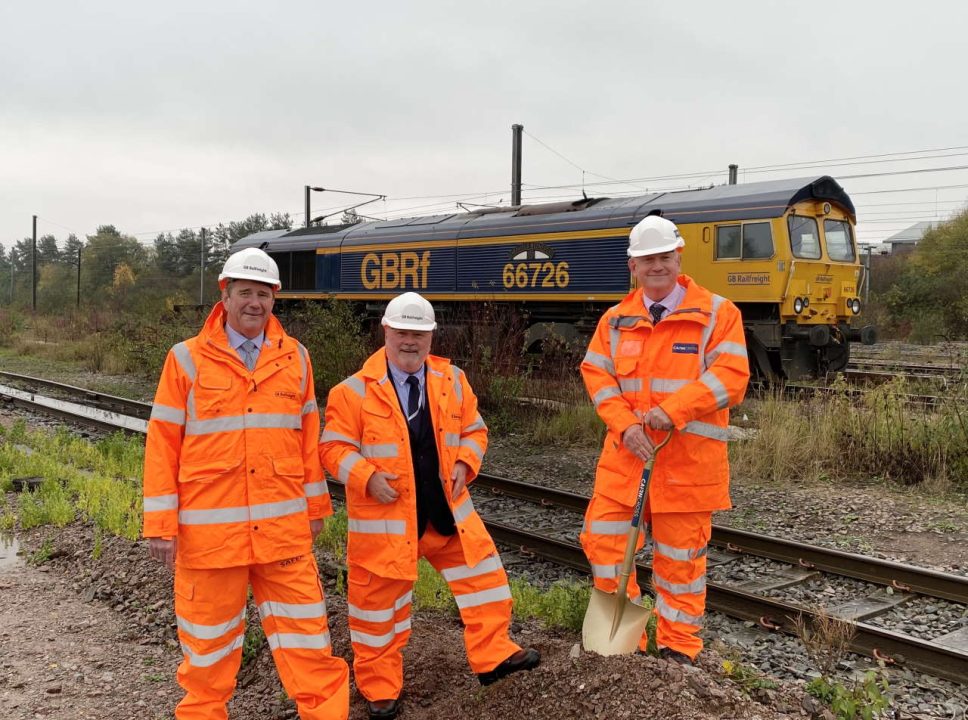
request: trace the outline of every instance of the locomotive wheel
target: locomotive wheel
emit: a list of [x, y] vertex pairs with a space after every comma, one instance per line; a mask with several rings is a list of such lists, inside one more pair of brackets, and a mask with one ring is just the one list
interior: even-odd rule
[[819, 359], [821, 374], [826, 375], [843, 371], [849, 362], [850, 352], [849, 342], [844, 338], [838, 343], [832, 343], [822, 350]]

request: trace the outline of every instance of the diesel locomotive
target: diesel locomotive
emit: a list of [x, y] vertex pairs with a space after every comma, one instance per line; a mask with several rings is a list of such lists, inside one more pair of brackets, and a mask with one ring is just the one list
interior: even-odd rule
[[685, 241], [681, 270], [712, 291], [733, 300], [742, 311], [752, 366], [765, 379], [801, 379], [843, 369], [849, 358], [850, 342], [874, 343], [875, 329], [860, 325], [862, 268], [856, 246], [854, 205], [842, 187], [829, 175], [614, 198], [582, 198], [575, 201], [478, 209], [468, 212], [256, 233], [236, 242], [232, 250], [259, 246], [279, 264], [283, 286], [280, 301], [334, 298], [355, 301], [380, 312], [386, 300], [406, 290], [418, 291], [443, 310], [476, 302], [511, 303], [529, 323], [527, 343], [535, 346], [552, 335], [574, 341], [593, 330], [601, 313], [628, 293], [632, 280], [625, 262], [629, 229], [645, 216], [656, 213], [676, 223]]

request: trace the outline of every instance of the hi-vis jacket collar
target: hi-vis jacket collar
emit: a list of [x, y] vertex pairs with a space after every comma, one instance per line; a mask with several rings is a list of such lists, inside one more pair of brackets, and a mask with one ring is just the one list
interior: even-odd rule
[[[381, 380], [388, 375], [387, 368], [387, 358], [385, 348], [381, 348], [367, 359], [359, 372], [365, 377], [377, 380]], [[428, 355], [425, 364], [435, 360], [443, 362], [450, 362], [445, 359], [432, 355]]]
[[[686, 293], [679, 307], [674, 311], [663, 318], [663, 322], [670, 320], [688, 320], [707, 326], [712, 315], [712, 296], [707, 292], [703, 292], [697, 284], [688, 275], [680, 274], [677, 283], [685, 288]], [[629, 328], [637, 326], [641, 323], [651, 324], [651, 320], [642, 300], [643, 289], [635, 288], [614, 308], [615, 314], [608, 319], [612, 328]]]
[[[200, 347], [206, 350], [224, 351], [237, 357], [237, 353], [229, 347], [227, 334], [225, 328], [226, 314], [223, 303], [219, 300], [213, 308], [205, 322], [199, 334], [199, 338], [202, 342]], [[265, 330], [265, 338], [263, 347], [280, 348], [283, 342], [284, 332], [280, 322], [276, 318], [274, 314], [270, 314]]]

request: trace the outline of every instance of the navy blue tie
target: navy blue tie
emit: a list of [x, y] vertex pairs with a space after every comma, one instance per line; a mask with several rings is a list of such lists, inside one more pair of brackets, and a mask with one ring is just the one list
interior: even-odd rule
[[406, 382], [409, 387], [408, 397], [407, 418], [409, 424], [412, 429], [417, 430], [419, 423], [419, 379], [415, 376], [411, 375], [407, 377]]
[[658, 303], [653, 303], [649, 309], [652, 319], [654, 324], [657, 324], [660, 320], [663, 314], [667, 310], [664, 306]]

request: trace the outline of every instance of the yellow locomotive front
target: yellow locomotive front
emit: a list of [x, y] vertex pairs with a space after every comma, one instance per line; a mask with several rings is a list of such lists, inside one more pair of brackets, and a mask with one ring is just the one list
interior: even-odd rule
[[810, 185], [811, 193], [794, 193], [790, 203], [771, 207], [753, 204], [733, 210], [728, 218], [717, 221], [679, 224], [687, 245], [682, 269], [704, 285], [735, 302], [742, 310], [752, 364], [769, 379], [794, 380], [839, 371], [847, 365], [851, 341], [871, 343], [875, 340], [874, 327], [853, 327], [862, 309], [859, 289], [862, 282], [862, 268], [856, 246], [854, 208], [841, 188], [828, 178]]

